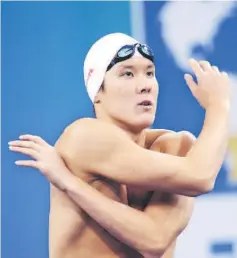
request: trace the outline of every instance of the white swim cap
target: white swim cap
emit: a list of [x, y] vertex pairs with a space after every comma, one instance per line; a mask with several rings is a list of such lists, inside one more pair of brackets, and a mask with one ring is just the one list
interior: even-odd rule
[[121, 33], [113, 33], [105, 36], [101, 38], [93, 44], [88, 53], [85, 59], [84, 64], [84, 79], [88, 94], [92, 102], [94, 102], [94, 99], [101, 86], [103, 82], [106, 71], [108, 66], [120, 48], [126, 45], [130, 45], [138, 43], [138, 41], [131, 37], [125, 34]]

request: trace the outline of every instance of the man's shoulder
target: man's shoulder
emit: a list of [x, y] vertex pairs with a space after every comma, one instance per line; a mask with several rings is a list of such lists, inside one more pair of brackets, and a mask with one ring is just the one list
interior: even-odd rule
[[121, 129], [110, 123], [102, 121], [98, 119], [90, 118], [83, 118], [75, 121], [66, 127], [56, 143], [57, 147], [60, 144], [73, 146], [77, 146], [85, 144], [93, 143], [97, 140], [102, 139], [100, 138], [105, 139], [111, 137], [115, 134], [121, 131]]
[[86, 129], [90, 128], [97, 125], [98, 124], [100, 124], [100, 121], [98, 119], [94, 118], [82, 118], [74, 121], [66, 127], [63, 133], [72, 132], [77, 132]]
[[74, 138], [76, 136], [81, 138], [91, 134], [91, 133], [96, 134], [100, 132], [100, 131], [104, 129], [105, 130], [108, 126], [108, 124], [103, 122], [98, 119], [94, 118], [81, 118], [83, 119], [79, 119], [73, 122], [65, 128], [60, 138], [69, 138], [73, 137]]
[[145, 145], [148, 150], [152, 145], [155, 142], [161, 137], [168, 134], [173, 134], [176, 132], [171, 130], [165, 129], [146, 129], [145, 132], [145, 140], [146, 138]]
[[90, 145], [90, 139], [94, 137], [96, 137], [98, 131], [94, 130], [98, 126], [99, 122], [97, 119], [89, 118], [83, 118], [74, 121], [66, 127], [56, 142], [55, 147], [57, 150], [64, 158], [68, 156], [80, 155], [84, 153], [83, 151], [86, 147], [86, 146]]
[[67, 127], [59, 138], [55, 145], [55, 147], [61, 156], [66, 162], [68, 164], [73, 164], [84, 171], [94, 171], [95, 169], [93, 166], [99, 162], [104, 159], [110, 154], [114, 148], [115, 144], [119, 142], [118, 133], [116, 136], [116, 131], [120, 131], [116, 126], [106, 122], [101, 121], [96, 119], [87, 118], [85, 119], [80, 119], [75, 121]]
[[149, 149], [153, 144], [153, 147], [158, 144], [168, 143], [166, 142], [177, 140], [187, 142], [193, 142], [197, 139], [196, 138], [191, 132], [187, 131], [175, 131], [164, 129], [148, 129], [146, 132], [146, 145]]

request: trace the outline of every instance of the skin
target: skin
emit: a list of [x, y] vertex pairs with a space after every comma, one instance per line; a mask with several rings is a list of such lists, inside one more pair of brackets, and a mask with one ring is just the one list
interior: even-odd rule
[[[145, 130], [153, 123], [156, 109], [156, 102], [158, 91], [157, 81], [150, 71], [155, 68], [149, 67], [152, 63], [144, 58], [135, 57], [114, 66], [105, 76], [105, 90], [98, 93], [95, 100], [95, 107], [98, 119], [77, 121], [67, 128], [56, 144], [56, 148], [63, 159], [64, 164], [54, 148], [38, 137], [28, 135], [21, 137], [21, 141], [10, 142], [11, 150], [32, 156], [36, 161], [18, 161], [17, 165], [31, 166], [39, 169], [49, 180], [52, 184], [50, 222], [50, 257], [128, 257], [171, 257], [175, 246], [175, 240], [187, 224], [190, 217], [193, 203], [192, 198], [179, 194], [194, 196], [207, 192], [213, 184], [223, 160], [226, 147], [229, 97], [226, 75], [221, 73], [206, 62], [200, 63], [190, 63], [199, 80], [198, 89], [190, 76], [186, 75], [186, 81], [194, 96], [206, 110], [206, 117], [203, 130], [196, 142], [188, 132], [177, 134], [173, 132], [155, 131]], [[145, 98], [154, 102], [151, 108], [143, 107], [136, 105]], [[202, 156], [203, 149], [208, 151]], [[121, 65], [134, 67], [121, 67]]]
[[[142, 131], [152, 125], [154, 121], [156, 109], [158, 92], [158, 83], [155, 76], [155, 67], [151, 61], [142, 57], [134, 57], [121, 63], [119, 63], [106, 73], [104, 81], [105, 86], [105, 90], [98, 93], [95, 99], [95, 107], [97, 118], [111, 123], [121, 128], [129, 134], [138, 142], [144, 139]], [[138, 106], [137, 104], [147, 99], [151, 101], [153, 105], [150, 109], [143, 106]]]

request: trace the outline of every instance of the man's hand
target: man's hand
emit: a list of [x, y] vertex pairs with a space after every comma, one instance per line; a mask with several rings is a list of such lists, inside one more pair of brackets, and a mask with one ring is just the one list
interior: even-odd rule
[[227, 73], [218, 71], [220, 70], [215, 66], [211, 66], [209, 62], [203, 61], [198, 62], [192, 59], [190, 61], [190, 65], [197, 78], [197, 85], [190, 74], [185, 74], [185, 78], [186, 82], [190, 89], [193, 95], [204, 109], [208, 109], [212, 104], [225, 105], [229, 105], [230, 99], [230, 84]]
[[12, 151], [27, 155], [34, 160], [18, 160], [14, 163], [19, 166], [31, 167], [40, 170], [43, 175], [54, 185], [61, 190], [64, 190], [64, 184], [61, 182], [65, 182], [65, 180], [70, 180], [72, 175], [66, 167], [62, 159], [54, 147], [48, 144], [48, 143], [38, 136], [28, 135], [23, 135], [19, 137], [19, 140], [9, 142], [9, 149]]

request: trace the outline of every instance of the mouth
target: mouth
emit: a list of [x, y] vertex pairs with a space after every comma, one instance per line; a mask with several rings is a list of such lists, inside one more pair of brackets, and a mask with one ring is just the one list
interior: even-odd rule
[[152, 106], [152, 102], [148, 100], [145, 100], [141, 102], [137, 105], [142, 106], [148, 106], [146, 107]]

